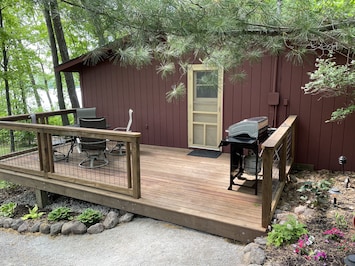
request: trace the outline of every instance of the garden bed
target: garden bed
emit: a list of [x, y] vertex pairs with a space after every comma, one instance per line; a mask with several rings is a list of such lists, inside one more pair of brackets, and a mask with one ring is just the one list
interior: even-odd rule
[[[296, 217], [299, 222], [305, 225], [305, 228], [308, 232], [307, 236], [301, 237], [291, 243], [283, 244], [279, 247], [268, 245], [266, 249], [267, 262], [271, 265], [344, 265], [343, 259], [348, 255], [355, 253], [355, 230], [354, 226], [355, 204], [354, 190], [355, 184], [355, 173], [348, 173], [324, 171], [310, 172], [303, 171], [290, 174], [291, 182], [287, 184], [281, 197], [275, 217], [275, 223], [281, 222], [276, 217], [284, 217], [290, 214]], [[328, 192], [331, 188], [339, 190], [340, 194], [332, 194]], [[350, 183], [346, 189], [345, 185], [346, 177], [350, 179]], [[336, 195], [336, 204], [334, 205], [334, 195]]]

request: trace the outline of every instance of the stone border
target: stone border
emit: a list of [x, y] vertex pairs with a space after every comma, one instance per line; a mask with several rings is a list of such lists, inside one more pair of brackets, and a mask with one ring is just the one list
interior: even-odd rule
[[68, 235], [72, 234], [77, 235], [81, 235], [86, 233], [91, 234], [97, 234], [109, 229], [116, 227], [119, 223], [126, 223], [132, 221], [135, 215], [131, 213], [126, 213], [120, 217], [118, 212], [110, 211], [106, 216], [103, 222], [97, 223], [89, 227], [88, 227], [83, 223], [79, 221], [75, 220], [69, 221], [61, 221], [50, 224], [46, 220], [42, 221], [31, 220], [23, 220], [20, 218], [15, 219], [11, 218], [0, 218], [0, 228], [11, 229], [15, 230], [20, 233], [37, 233], [48, 234], [52, 236], [60, 235]]

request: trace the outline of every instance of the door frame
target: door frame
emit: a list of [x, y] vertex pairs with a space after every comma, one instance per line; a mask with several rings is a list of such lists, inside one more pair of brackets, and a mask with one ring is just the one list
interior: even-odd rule
[[224, 74], [223, 68], [213, 67], [203, 64], [189, 64], [188, 67], [187, 88], [188, 94], [188, 103], [187, 107], [188, 117], [188, 148], [194, 148], [212, 150], [220, 151], [222, 149], [218, 146], [214, 147], [205, 145], [205, 146], [201, 145], [197, 145], [193, 143], [193, 132], [194, 98], [194, 90], [195, 92], [194, 83], [194, 72], [199, 71], [218, 71], [218, 82], [217, 105], [217, 120], [216, 124], [217, 128], [216, 137], [216, 144], [222, 139], [223, 107], [223, 72]]

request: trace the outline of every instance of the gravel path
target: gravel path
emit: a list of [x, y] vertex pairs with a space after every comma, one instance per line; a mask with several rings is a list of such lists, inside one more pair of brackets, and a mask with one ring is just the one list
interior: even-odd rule
[[147, 218], [136, 218], [131, 222], [119, 225], [115, 228], [96, 235], [75, 235], [51, 237], [47, 235], [29, 234], [21, 235], [11, 230], [0, 229], [0, 249], [1, 265], [6, 266], [14, 265], [19, 266], [64, 265], [68, 266], [114, 265], [152, 265], [156, 266], [163, 265], [241, 265], [242, 251], [243, 246], [231, 243], [225, 239], [167, 223]]

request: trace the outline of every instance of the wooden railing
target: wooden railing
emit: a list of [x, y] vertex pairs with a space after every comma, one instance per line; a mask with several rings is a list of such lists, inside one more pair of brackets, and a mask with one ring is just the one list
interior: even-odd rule
[[[0, 179], [12, 181], [41, 190], [50, 191], [52, 185], [65, 182], [69, 187], [82, 186], [93, 189], [97, 188], [137, 198], [141, 197], [140, 178], [140, 152], [139, 147], [140, 133], [75, 127], [67, 126], [56, 126], [47, 124], [50, 117], [75, 113], [75, 109], [36, 114], [35, 118], [38, 124], [32, 123], [30, 115], [24, 115], [0, 118]], [[80, 154], [76, 148], [72, 149], [76, 139], [82, 137], [102, 139], [107, 140], [107, 153], [109, 164], [101, 168], [87, 169], [79, 167], [78, 162], [86, 156], [82, 153]], [[10, 150], [10, 138], [2, 136], [9, 136], [8, 132], [15, 132], [15, 144], [23, 143], [23, 136], [32, 135], [32, 146], [23, 147]], [[109, 153], [110, 147], [118, 142], [125, 143], [126, 151], [123, 156], [114, 156]], [[54, 152], [60, 152], [64, 157], [57, 162]]]
[[295, 150], [295, 124], [297, 116], [291, 114], [284, 122], [262, 145], [263, 153], [262, 152], [263, 168], [262, 197], [262, 225], [265, 229], [269, 224], [275, 211], [277, 203], [280, 197], [286, 182], [287, 182], [287, 176], [294, 162]]

